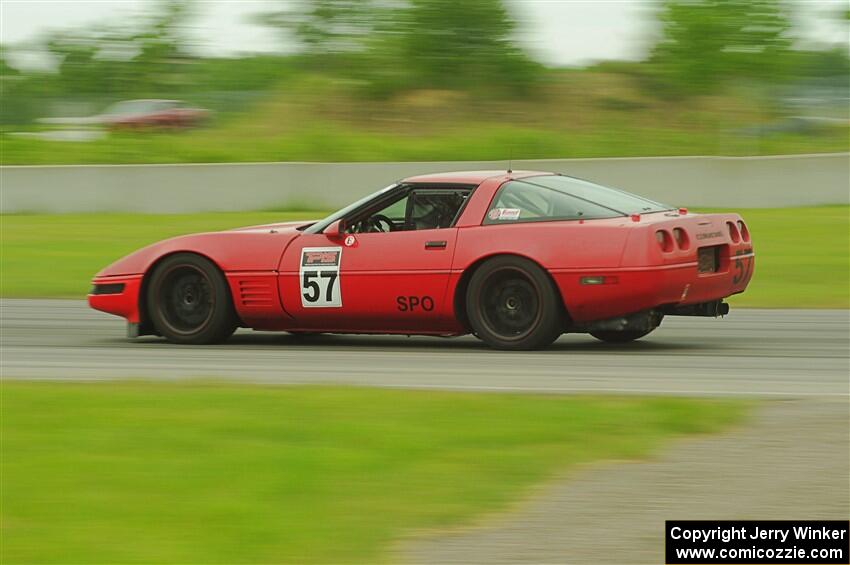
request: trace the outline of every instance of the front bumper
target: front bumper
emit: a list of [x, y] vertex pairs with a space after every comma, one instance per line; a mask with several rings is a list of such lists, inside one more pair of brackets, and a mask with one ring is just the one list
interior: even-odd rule
[[131, 324], [137, 324], [141, 323], [139, 295], [143, 276], [142, 274], [117, 276], [97, 277], [92, 281], [92, 288], [87, 297], [89, 305], [94, 309], [123, 317]]

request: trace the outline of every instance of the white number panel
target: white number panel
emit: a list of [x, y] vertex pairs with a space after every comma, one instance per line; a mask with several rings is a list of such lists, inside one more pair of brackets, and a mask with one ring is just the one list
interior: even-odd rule
[[302, 308], [325, 308], [342, 306], [339, 272], [341, 261], [342, 247], [317, 247], [302, 249], [299, 272]]

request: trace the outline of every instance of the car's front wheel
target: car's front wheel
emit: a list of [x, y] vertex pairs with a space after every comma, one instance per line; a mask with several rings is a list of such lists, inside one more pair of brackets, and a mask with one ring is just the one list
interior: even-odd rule
[[563, 330], [563, 309], [557, 290], [543, 269], [530, 260], [513, 256], [495, 257], [482, 265], [472, 275], [467, 291], [466, 302], [467, 316], [475, 334], [490, 346], [500, 349], [517, 350], [529, 350], [547, 346], [560, 336]]
[[147, 287], [146, 302], [150, 319], [158, 333], [172, 342], [184, 344], [205, 344], [223, 342], [235, 331], [237, 324], [230, 293], [224, 276], [214, 264], [206, 258], [190, 253], [180, 253], [168, 257], [157, 266]]

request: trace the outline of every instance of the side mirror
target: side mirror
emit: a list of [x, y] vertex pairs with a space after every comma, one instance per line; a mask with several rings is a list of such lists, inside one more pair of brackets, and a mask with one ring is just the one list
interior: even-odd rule
[[324, 232], [329, 238], [336, 239], [340, 239], [344, 237], [346, 228], [344, 219], [339, 219], [330, 225]]

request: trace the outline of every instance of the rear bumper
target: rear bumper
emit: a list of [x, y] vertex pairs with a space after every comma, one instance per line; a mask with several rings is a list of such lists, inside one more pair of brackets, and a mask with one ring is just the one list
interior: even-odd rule
[[[674, 307], [717, 301], [744, 291], [752, 277], [755, 259], [752, 250], [747, 252], [722, 257], [717, 272], [699, 274], [697, 263], [693, 262], [649, 267], [610, 269], [588, 271], [556, 270], [552, 272], [573, 321], [580, 323], [606, 319], [663, 306]], [[582, 280], [595, 279], [604, 278], [604, 284], [583, 284]]]
[[88, 303], [94, 309], [123, 317], [127, 319], [130, 324], [140, 324], [139, 295], [143, 275], [132, 275], [101, 277], [96, 277], [92, 282], [93, 286], [87, 297]]

